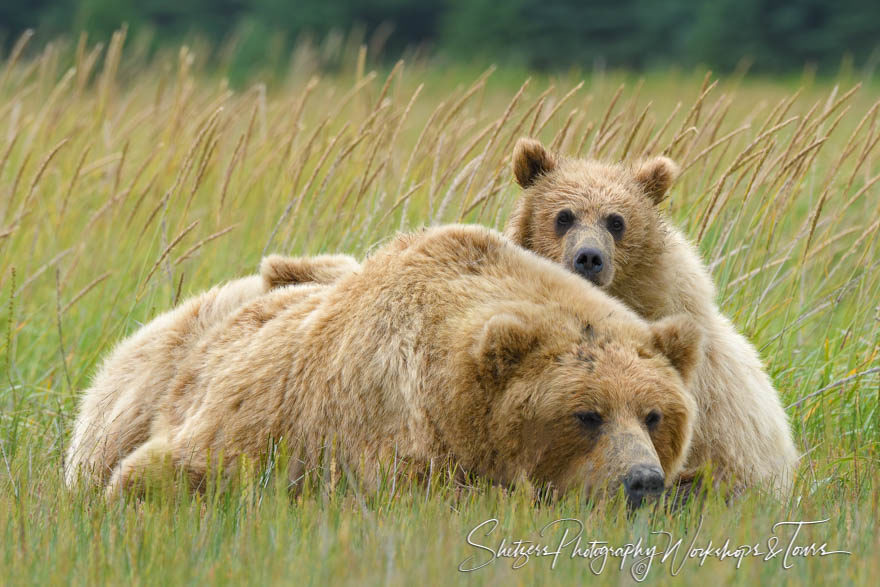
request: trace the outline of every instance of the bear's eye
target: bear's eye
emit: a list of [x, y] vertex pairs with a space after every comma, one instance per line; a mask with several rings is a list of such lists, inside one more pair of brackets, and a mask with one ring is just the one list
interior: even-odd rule
[[600, 426], [603, 422], [602, 416], [597, 411], [588, 411], [586, 412], [580, 412], [575, 414], [576, 417], [582, 425], [591, 430], [594, 430]]
[[645, 417], [645, 425], [649, 430], [653, 430], [660, 422], [662, 418], [661, 413], [657, 410], [653, 410]]
[[557, 234], [560, 236], [569, 230], [574, 223], [575, 217], [571, 210], [566, 209], [559, 212], [556, 217], [555, 225]]
[[608, 229], [612, 234], [615, 239], [621, 238], [625, 229], [625, 223], [623, 217], [617, 214], [612, 214], [607, 217], [606, 223]]

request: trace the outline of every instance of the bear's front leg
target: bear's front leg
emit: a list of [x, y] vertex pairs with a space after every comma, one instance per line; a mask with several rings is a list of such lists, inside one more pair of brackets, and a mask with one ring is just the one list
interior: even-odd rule
[[124, 493], [142, 494], [149, 483], [165, 478], [170, 478], [173, 468], [172, 453], [170, 444], [166, 436], [152, 438], [142, 445], [120, 462], [114, 471], [105, 489], [105, 497], [109, 499], [119, 497]]

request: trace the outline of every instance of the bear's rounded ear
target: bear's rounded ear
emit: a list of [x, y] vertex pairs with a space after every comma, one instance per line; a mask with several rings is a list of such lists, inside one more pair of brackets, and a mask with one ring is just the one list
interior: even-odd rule
[[702, 331], [696, 322], [689, 316], [683, 314], [679, 314], [657, 321], [651, 325], [653, 344], [670, 362], [679, 373], [683, 381], [688, 384], [702, 356]]
[[528, 138], [520, 138], [515, 145], [513, 156], [513, 170], [517, 183], [523, 188], [528, 188], [541, 176], [554, 170], [557, 164], [556, 159], [539, 141]]
[[496, 314], [486, 322], [479, 336], [474, 349], [474, 355], [477, 364], [478, 376], [485, 381], [495, 384], [503, 384], [513, 372], [518, 364], [536, 347], [539, 342], [537, 332], [521, 319], [511, 314]]
[[358, 270], [360, 266], [356, 259], [347, 255], [321, 255], [313, 257], [288, 257], [275, 254], [266, 257], [261, 261], [260, 271], [266, 291], [287, 285], [308, 283], [325, 284], [332, 284], [340, 278]]
[[679, 166], [668, 157], [660, 156], [640, 162], [635, 173], [635, 178], [647, 196], [656, 204], [660, 203], [664, 198], [669, 188], [680, 172]]

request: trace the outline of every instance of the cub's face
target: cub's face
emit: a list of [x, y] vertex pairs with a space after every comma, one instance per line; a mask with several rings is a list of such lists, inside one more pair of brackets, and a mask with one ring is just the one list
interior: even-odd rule
[[516, 145], [514, 156], [514, 173], [518, 182], [525, 190], [512, 213], [505, 230], [506, 236], [518, 244], [559, 263], [597, 285], [606, 288], [639, 272], [641, 267], [652, 264], [661, 252], [662, 229], [655, 205], [661, 201], [678, 171], [677, 165], [667, 158], [660, 157], [646, 161], [635, 167], [585, 160], [560, 158], [546, 151], [539, 142], [522, 138]]
[[488, 425], [490, 440], [500, 461], [514, 465], [507, 475], [526, 474], [532, 482], [565, 491], [580, 487], [587, 493], [615, 492], [622, 486], [631, 505], [639, 505], [644, 498], [658, 495], [680, 470], [689, 447], [695, 409], [694, 402], [685, 386], [699, 357], [700, 333], [690, 318], [678, 316], [627, 332], [596, 332], [584, 325], [578, 333], [562, 327], [544, 340], [526, 321], [509, 315], [496, 316], [488, 323], [477, 355], [486, 369], [484, 379], [498, 383]]

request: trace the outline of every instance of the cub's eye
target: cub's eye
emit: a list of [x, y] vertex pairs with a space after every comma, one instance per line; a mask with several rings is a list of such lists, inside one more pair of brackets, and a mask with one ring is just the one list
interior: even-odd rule
[[557, 234], [561, 236], [563, 234], [575, 223], [575, 216], [571, 210], [566, 209], [561, 211], [557, 214], [555, 223]]
[[623, 218], [617, 214], [611, 214], [606, 221], [608, 230], [611, 232], [615, 239], [619, 239], [622, 236], [625, 229], [625, 223]]
[[653, 410], [645, 417], [645, 424], [649, 430], [653, 430], [660, 422], [662, 418], [661, 413], [657, 410]]
[[592, 430], [598, 428], [603, 422], [602, 416], [597, 411], [590, 411], [586, 412], [580, 412], [575, 414], [576, 417], [582, 425]]

